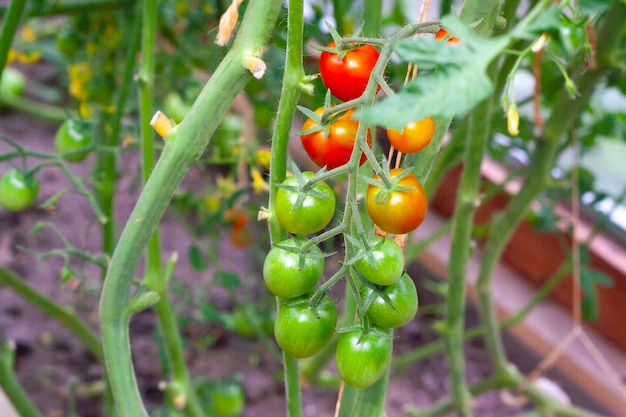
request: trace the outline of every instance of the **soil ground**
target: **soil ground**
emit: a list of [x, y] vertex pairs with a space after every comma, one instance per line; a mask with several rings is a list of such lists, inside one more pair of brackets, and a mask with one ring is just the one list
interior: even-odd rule
[[[54, 212], [35, 208], [19, 213], [0, 212], [0, 264], [16, 272], [35, 288], [75, 309], [96, 328], [98, 269], [73, 264], [86, 278], [62, 284], [59, 273], [63, 263], [60, 257], [39, 261], [33, 253], [22, 251], [20, 247], [39, 253], [60, 248], [62, 243], [50, 228], [33, 235], [28, 233], [39, 221], [55, 223], [70, 243], [81, 249], [96, 251], [100, 241], [91, 208], [83, 197], [70, 193], [61, 198]], [[16, 342], [16, 372], [26, 390], [45, 416], [58, 417], [66, 415], [68, 408], [68, 387], [74, 378], [80, 387], [98, 387], [90, 382], [98, 381], [102, 374], [101, 368], [71, 334], [6, 288], [0, 288], [0, 335]], [[237, 374], [242, 375], [246, 399], [245, 417], [285, 415], [281, 367], [259, 340], [236, 336], [217, 324], [192, 320], [184, 329], [189, 345], [187, 352], [192, 374], [197, 377], [224, 378]], [[448, 386], [444, 356], [440, 353], [392, 373], [387, 404], [387, 417], [401, 417], [407, 406], [426, 406], [445, 396]], [[150, 310], [133, 317], [131, 325], [132, 343], [140, 388], [152, 411], [163, 400], [159, 384], [163, 377], [157, 342], [155, 344], [156, 321]], [[53, 151], [53, 139], [57, 124], [5, 109], [0, 112], [0, 134], [18, 141], [21, 146], [47, 151]], [[232, 246], [225, 236], [217, 248], [222, 270], [241, 274], [245, 288], [253, 288], [245, 294], [252, 299], [258, 296], [261, 282], [258, 266], [262, 255]], [[137, 155], [129, 153], [122, 156], [116, 211], [117, 222], [123, 226], [139, 193]], [[396, 342], [397, 352], [405, 352], [434, 338], [432, 314], [419, 313], [419, 318], [399, 331]], [[333, 416], [337, 389], [310, 387], [303, 391], [304, 412], [305, 416]], [[184, 255], [191, 242], [188, 234], [170, 213], [165, 216], [160, 227], [164, 256], [176, 251]], [[505, 405], [497, 391], [475, 398], [475, 414], [481, 417], [507, 417], [519, 414], [525, 407]], [[467, 373], [470, 381], [476, 381], [490, 372], [488, 356], [482, 344], [477, 341], [466, 344]], [[204, 291], [213, 279], [212, 270], [198, 272], [190, 266], [185, 256], [181, 256], [174, 275], [195, 291]], [[40, 172], [41, 191], [37, 201], [41, 203], [57, 192], [72, 185], [58, 169], [48, 168]], [[82, 390], [78, 390], [77, 411], [82, 417], [99, 417], [100, 411], [97, 402]], [[208, 301], [220, 311], [230, 311], [234, 306], [229, 293], [214, 288], [206, 293]], [[537, 361], [513, 342], [509, 344], [513, 360], [523, 368], [530, 368]], [[436, 308], [436, 298], [425, 289], [419, 288], [422, 312]], [[88, 175], [91, 157], [84, 163], [72, 166], [75, 174]], [[198, 171], [189, 175], [188, 184], [210, 180]], [[419, 287], [426, 272], [414, 266], [413, 276]], [[199, 342], [208, 338], [214, 342], [207, 348], [199, 348]], [[0, 154], [9, 151], [8, 145], [0, 141]], [[467, 322], [476, 323], [475, 317], [470, 312]], [[584, 395], [576, 395], [576, 401], [585, 401]], [[0, 172], [9, 166], [2, 162]], [[186, 305], [178, 305], [183, 312]]]

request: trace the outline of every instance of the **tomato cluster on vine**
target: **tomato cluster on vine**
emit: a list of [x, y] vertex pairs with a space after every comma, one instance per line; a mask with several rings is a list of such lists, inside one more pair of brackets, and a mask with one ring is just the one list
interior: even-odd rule
[[[415, 283], [405, 270], [404, 235], [418, 228], [427, 214], [428, 200], [422, 185], [410, 168], [382, 167], [373, 156], [371, 126], [361, 126], [355, 115], [369, 86], [379, 92], [382, 74], [373, 75], [381, 55], [374, 45], [331, 42], [324, 48], [320, 58], [320, 75], [328, 92], [325, 104], [313, 110], [301, 109], [307, 117], [300, 134], [303, 147], [313, 162], [321, 168], [319, 173], [297, 171], [278, 186], [274, 201], [274, 213], [280, 225], [292, 236], [273, 245], [264, 262], [263, 275], [268, 290], [281, 299], [274, 330], [277, 343], [290, 357], [301, 358], [313, 356], [327, 345], [335, 331], [339, 332], [335, 354], [338, 373], [345, 383], [356, 388], [366, 388], [380, 379], [390, 364], [392, 347], [392, 330], [410, 323], [417, 314], [419, 302]], [[366, 224], [356, 219], [358, 233], [347, 227], [334, 234], [344, 234], [348, 256], [339, 271], [316, 289], [324, 273], [324, 256], [314, 235], [326, 228], [334, 215], [336, 207], [335, 192], [318, 175], [328, 178], [335, 172], [346, 172], [354, 176], [368, 161], [375, 174], [367, 177], [359, 176], [357, 180], [368, 182], [364, 196], [348, 195], [344, 215], [349, 211], [353, 217], [360, 218], [359, 201], [364, 205], [371, 223], [369, 235], [366, 231]], [[418, 153], [428, 146], [435, 134], [436, 125], [433, 117], [427, 117], [397, 129], [387, 128], [386, 133], [392, 148], [400, 154]], [[358, 307], [358, 324], [336, 330], [337, 314], [335, 304], [326, 292], [336, 281], [343, 278], [349, 279]], [[345, 103], [333, 104], [331, 96]], [[350, 205], [350, 198], [356, 199], [357, 205]]]

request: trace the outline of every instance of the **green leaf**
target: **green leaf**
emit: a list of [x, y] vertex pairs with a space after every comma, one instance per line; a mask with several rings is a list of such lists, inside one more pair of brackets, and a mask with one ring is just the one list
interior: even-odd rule
[[513, 29], [512, 34], [515, 38], [533, 40], [545, 32], [553, 32], [558, 31], [561, 25], [561, 13], [558, 6], [552, 5], [540, 14], [539, 17], [527, 26], [521, 29], [517, 27]]
[[216, 272], [214, 279], [216, 284], [224, 288], [229, 289], [235, 289], [241, 287], [241, 282], [239, 278], [236, 274], [226, 271], [221, 270]]
[[468, 112], [481, 101], [490, 95], [493, 90], [493, 84], [486, 74], [487, 68], [491, 62], [508, 44], [508, 38], [499, 38], [489, 39], [475, 35], [455, 17], [447, 16], [443, 20], [446, 30], [463, 40], [458, 44], [450, 44], [427, 37], [402, 40], [394, 46], [394, 50], [403, 60], [416, 63], [421, 71], [419, 76], [405, 85], [398, 93], [380, 101], [373, 106], [357, 112], [355, 117], [370, 124], [400, 129], [406, 124], [429, 116], [450, 118], [463, 115]]
[[191, 245], [188, 250], [188, 257], [190, 264], [192, 268], [198, 271], [203, 271], [207, 269], [208, 265], [206, 259], [203, 255], [201, 250], [195, 245]]
[[584, 14], [588, 15], [599, 14], [604, 12], [609, 9], [613, 1], [614, 0], [580, 0], [578, 3], [578, 7]]

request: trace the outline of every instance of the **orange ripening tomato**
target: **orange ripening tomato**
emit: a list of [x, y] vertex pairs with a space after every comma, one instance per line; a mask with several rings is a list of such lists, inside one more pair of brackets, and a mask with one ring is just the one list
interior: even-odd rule
[[387, 132], [388, 138], [392, 146], [398, 151], [404, 153], [415, 153], [426, 147], [431, 141], [434, 135], [435, 128], [434, 119], [430, 116], [421, 120], [404, 125], [402, 132], [392, 128], [387, 128]]
[[[417, 228], [423, 221], [427, 213], [428, 203], [426, 194], [421, 184], [413, 173], [409, 173], [398, 181], [397, 185], [409, 188], [405, 190], [386, 190], [375, 185], [369, 184], [366, 194], [366, 208], [370, 217], [379, 228], [386, 232], [394, 234], [405, 234]], [[405, 170], [400, 168], [390, 169], [391, 179], [397, 176]], [[373, 180], [380, 180], [379, 175], [374, 175]]]
[[[442, 28], [441, 27], [435, 36], [436, 41], [437, 40], [445, 39], [448, 35], [448, 31]], [[447, 42], [450, 44], [456, 44], [460, 43], [460, 40], [456, 37], [453, 36], [449, 38], [448, 37]]]

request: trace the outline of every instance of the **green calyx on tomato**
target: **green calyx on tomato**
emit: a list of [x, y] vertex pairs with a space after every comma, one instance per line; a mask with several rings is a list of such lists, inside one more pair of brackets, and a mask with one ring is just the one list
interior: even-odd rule
[[370, 217], [377, 226], [385, 232], [396, 234], [405, 234], [416, 229], [423, 221], [427, 213], [428, 203], [426, 194], [421, 184], [412, 172], [401, 168], [394, 168], [389, 171], [392, 183], [392, 187], [387, 187], [378, 175], [374, 175], [372, 179], [366, 180], [369, 184], [366, 194], [366, 208]]
[[363, 278], [377, 285], [391, 285], [398, 281], [403, 274], [405, 264], [403, 251], [399, 244], [392, 238], [379, 236], [375, 236], [371, 243], [369, 248], [364, 248], [362, 256], [358, 258], [354, 265]]
[[415, 318], [418, 308], [418, 294], [414, 283], [410, 276], [405, 273], [395, 284], [384, 286], [377, 286], [364, 284], [361, 286], [360, 293], [361, 298], [364, 302], [363, 308], [367, 310], [367, 315], [371, 322], [376, 325], [383, 328], [394, 328], [406, 325]]
[[39, 189], [39, 181], [30, 173], [24, 174], [24, 172], [16, 168], [10, 168], [0, 179], [0, 205], [9, 211], [20, 211], [30, 207], [38, 195]]
[[[326, 107], [323, 106], [316, 109], [314, 113], [303, 124], [301, 136], [302, 145], [309, 156], [318, 166], [332, 169], [346, 164], [350, 159], [355, 145], [359, 122], [353, 119], [354, 110], [350, 109], [344, 113], [333, 118], [328, 125], [322, 126], [321, 121], [321, 117]], [[371, 134], [368, 129], [366, 139], [367, 144], [371, 147], [372, 143]], [[361, 153], [360, 164], [364, 163], [366, 159], [365, 154]]]
[[311, 172], [300, 172], [295, 168], [294, 176], [288, 177], [279, 185], [275, 200], [275, 213], [281, 226], [290, 233], [296, 235], [306, 235], [318, 232], [328, 225], [334, 214], [336, 203], [335, 193], [329, 185], [321, 181], [315, 182], [312, 186], [309, 182], [315, 175]]
[[88, 156], [92, 149], [93, 143], [93, 135], [88, 124], [80, 120], [68, 119], [60, 125], [55, 137], [55, 148], [56, 152], [69, 162], [82, 162]]
[[338, 373], [344, 382], [354, 388], [363, 389], [372, 385], [383, 376], [391, 361], [392, 341], [390, 335], [374, 327], [365, 332], [360, 329], [347, 331], [341, 334], [338, 341], [336, 351], [336, 361]]
[[238, 384], [234, 382], [225, 382], [215, 387], [215, 388], [212, 392], [211, 398], [214, 412], [217, 417], [238, 417], [243, 413], [245, 405], [245, 396], [242, 387]]
[[335, 42], [331, 42], [324, 49], [320, 57], [320, 74], [323, 82], [326, 87], [334, 96], [343, 101], [347, 101], [355, 99], [361, 96], [364, 92], [366, 88], [373, 70], [378, 60], [380, 54], [372, 45], [366, 44], [343, 51], [338, 51]]
[[334, 333], [337, 319], [337, 312], [335, 303], [326, 295], [317, 306], [310, 306], [310, 295], [304, 295], [281, 304], [275, 322], [274, 333], [277, 343], [286, 354], [295, 358], [304, 358], [313, 356], [323, 348], [330, 340]]
[[324, 269], [324, 255], [317, 245], [312, 246], [306, 252], [302, 252], [302, 246], [306, 243], [306, 239], [294, 238], [289, 238], [273, 246], [265, 258], [263, 266], [263, 274], [266, 285], [271, 293], [282, 298], [295, 298], [311, 291], [322, 276]]

